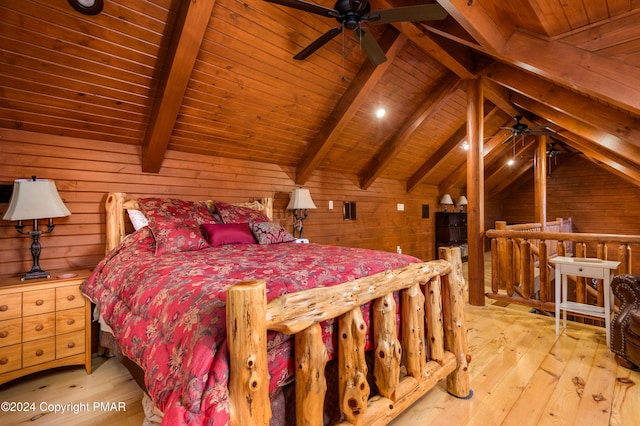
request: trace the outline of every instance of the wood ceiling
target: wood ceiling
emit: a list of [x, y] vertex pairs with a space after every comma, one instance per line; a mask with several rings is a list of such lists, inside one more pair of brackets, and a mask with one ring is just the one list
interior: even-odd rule
[[[466, 185], [466, 152], [460, 148], [466, 137], [467, 81], [482, 78], [485, 101], [484, 137], [485, 189], [489, 195], [504, 191], [515, 179], [531, 170], [536, 138], [529, 135], [504, 144], [517, 114], [530, 126], [540, 125], [556, 133], [550, 141], [563, 153], [551, 160], [551, 170], [571, 155], [581, 155], [638, 186], [640, 179], [640, 0], [470, 0], [437, 1], [450, 15], [443, 21], [368, 26], [389, 59], [374, 68], [348, 29], [302, 62], [291, 57], [337, 23], [332, 19], [258, 0], [104, 0], [104, 10], [96, 16], [85, 16], [72, 9], [66, 0], [0, 0], [0, 127], [130, 144], [140, 146], [142, 171], [159, 172], [166, 149], [273, 163], [293, 171], [292, 178], [301, 185], [318, 169], [347, 174], [364, 189], [380, 177], [406, 180], [408, 191], [423, 183], [439, 186], [441, 191]], [[404, 0], [370, 0], [373, 10], [431, 2]], [[377, 107], [386, 107], [387, 115], [379, 120], [374, 114]], [[319, 0], [315, 3], [334, 8], [331, 0]], [[513, 166], [505, 166], [511, 156], [517, 160]]]

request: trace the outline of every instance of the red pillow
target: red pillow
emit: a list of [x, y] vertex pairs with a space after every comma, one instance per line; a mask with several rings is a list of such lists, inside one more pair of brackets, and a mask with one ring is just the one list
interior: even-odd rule
[[202, 224], [201, 226], [208, 241], [211, 246], [219, 246], [229, 244], [255, 244], [256, 241], [249, 227], [248, 223], [230, 224]]
[[215, 201], [215, 212], [220, 215], [223, 223], [243, 223], [266, 222], [270, 222], [269, 218], [262, 212], [248, 207], [237, 206], [221, 201]]
[[200, 224], [205, 223], [211, 223], [216, 221], [204, 202], [198, 202], [167, 198], [141, 198], [139, 202], [143, 213], [147, 217], [156, 242], [156, 256], [184, 251], [199, 250], [208, 246], [208, 245], [200, 230]]

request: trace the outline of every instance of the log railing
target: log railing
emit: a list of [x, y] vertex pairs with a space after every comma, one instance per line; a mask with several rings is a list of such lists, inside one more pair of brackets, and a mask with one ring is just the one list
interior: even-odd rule
[[[339, 399], [345, 425], [385, 425], [440, 381], [446, 379], [448, 392], [459, 397], [469, 397], [468, 365], [469, 361], [464, 312], [466, 286], [462, 274], [460, 248], [440, 248], [441, 260], [412, 264], [402, 269], [380, 273], [332, 287], [318, 288], [281, 296], [267, 303], [265, 281], [251, 281], [232, 286], [227, 293], [227, 321], [230, 358], [230, 377], [231, 425], [267, 425], [271, 416], [268, 391], [269, 377], [266, 363], [267, 329], [295, 335], [295, 365], [296, 419], [298, 425], [323, 425], [323, 404], [327, 387], [324, 374], [327, 361], [327, 350], [322, 340], [320, 322], [334, 318], [338, 319], [338, 367]], [[367, 380], [367, 365], [364, 358], [367, 329], [360, 306], [372, 302], [373, 320], [374, 376], [378, 395], [370, 395], [371, 387]], [[397, 335], [395, 293], [400, 294], [401, 337]]]
[[[640, 244], [640, 235], [597, 234], [548, 231], [537, 230], [534, 224], [508, 226], [503, 222], [496, 222], [496, 229], [488, 230], [485, 235], [491, 239], [491, 290], [485, 294], [492, 299], [529, 306], [551, 312], [555, 310], [554, 292], [552, 286], [553, 276], [548, 258], [555, 256], [595, 257], [605, 260], [616, 260], [621, 262], [617, 274], [632, 273], [631, 247]], [[604, 295], [602, 282], [598, 281], [592, 287], [584, 277], [574, 277], [577, 303], [592, 303], [597, 306], [603, 306]], [[617, 247], [617, 255], [609, 256], [609, 247]]]

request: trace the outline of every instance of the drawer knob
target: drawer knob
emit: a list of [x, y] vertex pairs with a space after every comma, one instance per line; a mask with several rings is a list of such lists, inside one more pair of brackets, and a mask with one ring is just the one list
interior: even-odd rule
[[67, 325], [71, 325], [75, 323], [75, 320], [73, 319], [69, 319], [66, 321]]
[[36, 331], [42, 331], [44, 328], [45, 327], [41, 324], [38, 324], [35, 328]]
[[0, 365], [6, 365], [8, 362], [8, 358], [4, 357], [0, 359]]
[[1, 332], [0, 333], [0, 338], [6, 338], [8, 336], [8, 332], [7, 331], [3, 331]]
[[35, 304], [38, 306], [42, 306], [44, 303], [45, 302], [41, 299], [37, 299], [39, 300], [36, 300]]
[[75, 295], [68, 295], [67, 298], [68, 301], [73, 301], [75, 299]]
[[38, 349], [35, 353], [35, 355], [39, 357], [40, 355], [41, 357], [44, 353], [44, 351], [42, 349]]
[[581, 268], [579, 268], [579, 271], [581, 272], [584, 270]]
[[67, 345], [68, 348], [70, 349], [74, 347], [75, 347], [75, 343], [73, 342], [69, 342]]
[[8, 310], [9, 309], [8, 305], [1, 305], [0, 308], [0, 312], [4, 312]]

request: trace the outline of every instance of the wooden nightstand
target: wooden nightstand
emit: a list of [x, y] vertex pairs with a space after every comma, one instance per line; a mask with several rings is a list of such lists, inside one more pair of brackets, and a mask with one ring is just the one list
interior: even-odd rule
[[81, 294], [80, 285], [89, 275], [91, 271], [87, 269], [76, 270], [52, 271], [51, 278], [21, 281], [19, 277], [0, 279], [0, 384], [35, 372], [68, 365], [84, 365], [87, 373], [91, 374], [91, 302]]

